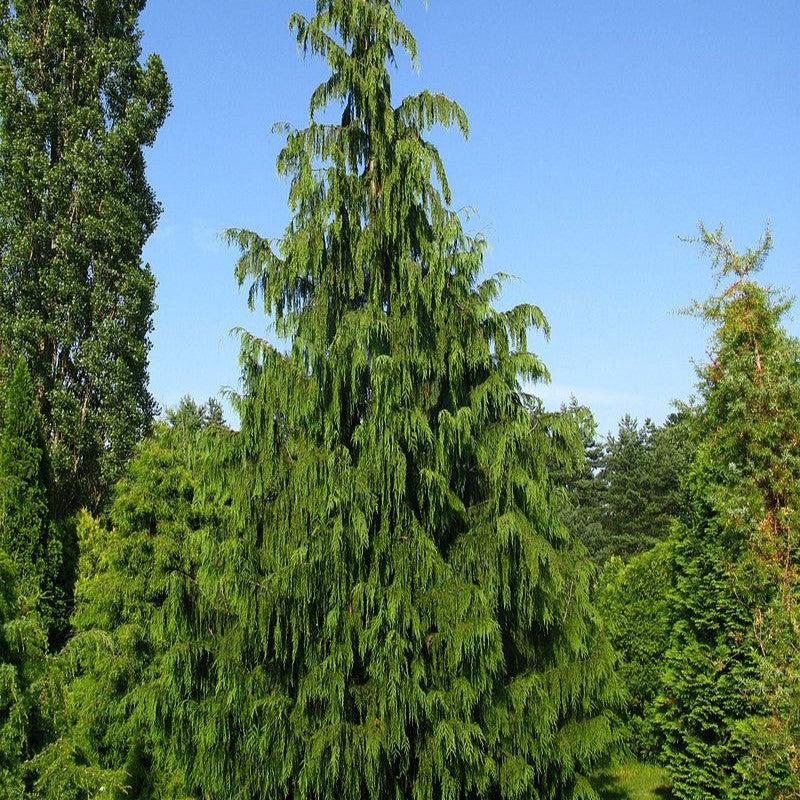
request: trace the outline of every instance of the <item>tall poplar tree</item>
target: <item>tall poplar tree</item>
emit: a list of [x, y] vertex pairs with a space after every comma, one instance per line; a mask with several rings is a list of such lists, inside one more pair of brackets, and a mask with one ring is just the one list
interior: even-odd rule
[[680, 800], [783, 800], [800, 797], [800, 484], [800, 343], [787, 335], [780, 321], [790, 305], [754, 281], [772, 245], [769, 234], [758, 248], [738, 254], [718, 231], [701, 230], [701, 241], [712, 254], [720, 279], [733, 281], [722, 293], [694, 309], [715, 327], [712, 360], [700, 372], [703, 406], [695, 421], [698, 449], [689, 474], [689, 500], [677, 533], [675, 565], [676, 584], [672, 599], [673, 624], [662, 705], [667, 763], [672, 774], [675, 796]]
[[138, 18], [145, 0], [5, 0], [0, 3], [0, 380], [9, 376], [20, 354], [27, 357], [50, 436], [59, 515], [70, 514], [82, 505], [98, 506], [150, 421], [153, 409], [146, 373], [154, 289], [152, 272], [141, 260], [142, 249], [158, 218], [159, 207], [145, 178], [143, 147], [152, 144], [169, 108], [170, 90], [161, 62], [153, 55], [142, 65]]
[[[245, 337], [242, 428], [225, 475], [233, 521], [201, 578], [218, 610], [174, 663], [162, 712], [172, 742], [183, 751], [191, 780], [205, 798], [372, 798], [596, 798], [585, 776], [615, 740], [608, 711], [617, 694], [610, 655], [588, 597], [591, 566], [560, 520], [546, 465], [559, 445], [537, 402], [521, 393], [520, 380], [542, 381], [546, 369], [526, 345], [529, 328], [548, 329], [540, 309], [527, 304], [502, 312], [493, 307], [501, 282], [494, 277], [479, 283], [486, 242], [468, 234], [453, 210], [442, 160], [424, 132], [437, 124], [467, 132], [466, 114], [449, 98], [425, 91], [394, 105], [389, 68], [402, 48], [416, 61], [416, 44], [390, 0], [318, 0], [313, 18], [291, 17], [300, 47], [325, 57], [332, 73], [311, 96], [309, 126], [290, 132], [277, 166], [291, 181], [292, 222], [278, 243], [244, 230], [230, 234], [243, 250], [237, 273], [291, 344], [286, 354], [253, 337]], [[327, 121], [330, 105], [343, 109], [335, 122]]]

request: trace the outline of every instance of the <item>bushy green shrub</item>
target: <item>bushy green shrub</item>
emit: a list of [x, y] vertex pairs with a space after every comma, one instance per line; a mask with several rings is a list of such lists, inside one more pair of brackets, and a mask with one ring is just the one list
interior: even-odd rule
[[198, 496], [206, 436], [228, 434], [216, 425], [212, 434], [205, 409], [186, 401], [170, 418], [172, 424], [158, 424], [153, 436], [141, 444], [116, 489], [107, 527], [85, 512], [79, 518], [80, 561], [73, 621], [74, 635], [62, 654], [52, 661], [51, 672], [61, 688], [53, 708], [58, 736], [34, 762], [39, 794], [50, 800], [83, 800], [87, 797], [134, 797], [138, 800], [178, 800], [187, 797], [182, 767], [171, 758], [172, 738], [157, 725], [165, 662], [177, 660], [189, 669], [197, 668], [191, 648], [202, 648], [202, 642], [185, 640], [185, 617], [196, 612], [198, 588], [197, 561], [207, 543], [206, 528], [214, 508]]
[[48, 632], [51, 643], [55, 648], [65, 640], [68, 628], [68, 606], [72, 591], [70, 553], [66, 535], [70, 530], [69, 524], [56, 519], [53, 510], [53, 486], [48, 444], [33, 381], [25, 359], [20, 358], [8, 384], [3, 389], [3, 407], [0, 416], [0, 546], [13, 560], [22, 592], [27, 596], [37, 598], [38, 612]]
[[621, 659], [620, 674], [628, 693], [628, 703], [624, 715], [627, 743], [639, 759], [654, 762], [658, 760], [662, 744], [656, 714], [656, 698], [660, 692], [666, 652], [670, 638], [670, 623], [668, 611], [668, 600], [672, 583], [674, 543], [671, 538], [626, 561], [613, 556], [605, 565], [598, 579], [598, 606], [606, 621], [611, 640]]
[[[41, 743], [47, 729], [40, 706], [46, 669], [47, 637], [37, 612], [37, 595], [28, 595], [18, 582], [18, 573], [14, 560], [0, 548], [0, 796], [5, 800], [23, 800], [30, 783], [27, 767], [29, 759]], [[30, 589], [30, 582], [23, 584]]]

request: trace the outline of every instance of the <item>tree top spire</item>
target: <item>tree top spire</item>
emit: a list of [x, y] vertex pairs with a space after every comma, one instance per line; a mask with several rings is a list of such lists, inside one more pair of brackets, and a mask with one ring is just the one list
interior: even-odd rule
[[772, 249], [773, 241], [770, 226], [767, 225], [760, 241], [755, 248], [749, 248], [740, 253], [735, 250], [730, 239], [725, 236], [724, 226], [721, 224], [713, 230], [706, 227], [705, 223], [699, 222], [699, 236], [689, 238], [685, 241], [700, 243], [704, 251], [711, 255], [713, 267], [717, 271], [719, 280], [728, 275], [736, 275], [739, 281], [747, 280], [752, 274], [762, 270], [766, 259]]

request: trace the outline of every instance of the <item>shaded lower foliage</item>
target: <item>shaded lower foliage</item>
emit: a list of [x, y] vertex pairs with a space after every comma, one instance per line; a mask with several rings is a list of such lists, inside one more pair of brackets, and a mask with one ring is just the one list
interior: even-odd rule
[[0, 548], [0, 796], [5, 800], [22, 800], [31, 785], [28, 763], [32, 755], [36, 753], [49, 732], [47, 722], [42, 715], [41, 701], [46, 689], [47, 636], [37, 611], [37, 595], [27, 595], [18, 580], [18, 572], [12, 559]]

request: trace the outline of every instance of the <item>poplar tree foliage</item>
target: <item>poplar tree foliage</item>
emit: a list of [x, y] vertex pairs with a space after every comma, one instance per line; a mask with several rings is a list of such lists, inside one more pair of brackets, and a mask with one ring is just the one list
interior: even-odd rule
[[143, 146], [151, 145], [169, 110], [170, 92], [162, 63], [153, 55], [142, 65], [138, 18], [145, 0], [6, 0], [0, 3], [0, 379], [9, 377], [20, 354], [26, 355], [47, 425], [56, 482], [58, 516], [68, 516], [84, 505], [94, 509], [101, 503], [150, 422], [154, 406], [146, 376], [154, 290], [154, 276], [141, 259], [142, 249], [159, 216], [159, 207], [146, 180]]
[[30, 372], [24, 359], [20, 359], [4, 392], [4, 405], [0, 425], [0, 548], [11, 557], [23, 593], [38, 600], [40, 614], [53, 639], [59, 641], [68, 627], [66, 599], [61, 580], [64, 573], [63, 545], [61, 531], [53, 517], [52, 506], [52, 478], [47, 443]]
[[676, 582], [671, 601], [673, 623], [662, 704], [666, 762], [672, 774], [675, 796], [680, 800], [723, 798], [727, 800], [800, 798], [800, 426], [800, 343], [787, 335], [780, 322], [790, 304], [754, 280], [772, 246], [769, 233], [758, 248], [738, 254], [719, 231], [702, 230], [701, 242], [711, 253], [720, 279], [734, 281], [720, 294], [694, 310], [715, 327], [712, 360], [700, 372], [703, 408], [697, 419], [698, 450], [689, 474], [689, 500], [678, 531], [675, 561]]
[[[596, 798], [585, 776], [614, 742], [608, 708], [618, 695], [610, 649], [602, 637], [589, 596], [590, 565], [559, 519], [546, 466], [559, 444], [537, 402], [520, 392], [520, 380], [541, 381], [547, 370], [527, 346], [528, 328], [548, 329], [541, 310], [530, 305], [495, 311], [500, 278], [479, 282], [486, 242], [465, 233], [460, 217], [449, 208], [450, 193], [440, 155], [423, 134], [434, 124], [468, 131], [463, 109], [446, 97], [426, 91], [393, 105], [389, 68], [400, 49], [416, 60], [416, 43], [389, 0], [319, 0], [314, 17], [292, 16], [291, 25], [303, 50], [324, 56], [332, 74], [311, 96], [309, 125], [289, 133], [277, 167], [289, 179], [292, 222], [277, 243], [245, 230], [230, 233], [243, 250], [237, 274], [291, 345], [284, 354], [254, 336], [245, 336], [241, 432], [224, 470], [232, 521], [202, 579], [216, 606], [216, 620], [197, 632], [197, 644], [174, 659], [162, 719], [187, 762], [192, 783], [204, 798], [288, 798]], [[319, 119], [330, 105], [343, 108], [335, 123]]]

